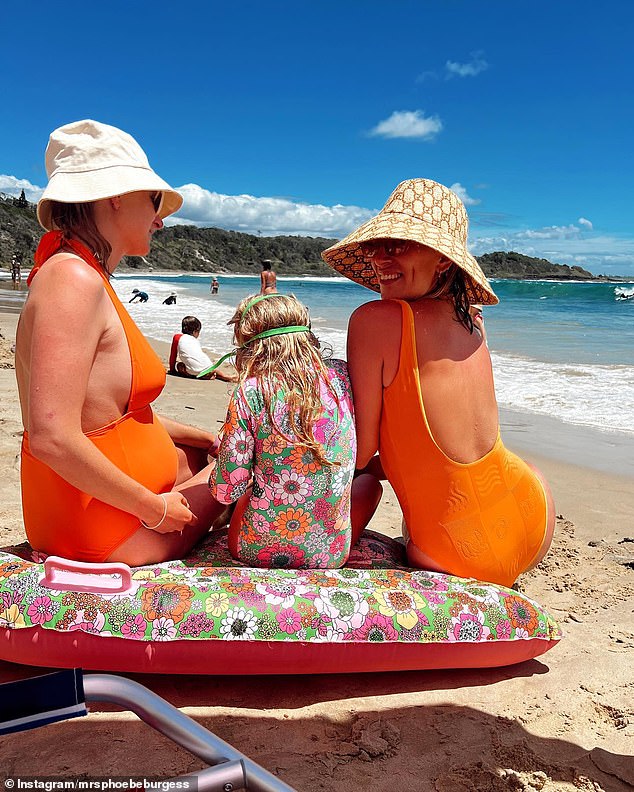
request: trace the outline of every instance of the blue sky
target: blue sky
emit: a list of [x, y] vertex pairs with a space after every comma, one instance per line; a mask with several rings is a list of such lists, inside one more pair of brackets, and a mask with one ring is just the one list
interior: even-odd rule
[[156, 171], [185, 194], [185, 205], [174, 221], [216, 226], [266, 235], [285, 233], [341, 237], [379, 210], [399, 180], [415, 177], [433, 178], [457, 190], [465, 200], [471, 220], [470, 246], [475, 255], [494, 250], [515, 250], [603, 273], [634, 275], [633, 181], [634, 71], [631, 52], [634, 6], [624, 0], [507, 2], [495, 0], [260, 2], [262, 1], [147, 3], [140, 0], [70, 0], [56, 5], [34, 0], [26, 4], [5, 3], [0, 15], [4, 36], [2, 120], [0, 127], [0, 192], [14, 194], [24, 187], [28, 198], [35, 201], [46, 182], [43, 153], [51, 130], [69, 121], [92, 118], [121, 127], [139, 139]]

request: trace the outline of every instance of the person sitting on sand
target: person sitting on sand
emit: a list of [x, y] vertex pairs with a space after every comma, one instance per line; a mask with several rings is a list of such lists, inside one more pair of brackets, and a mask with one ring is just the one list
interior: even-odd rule
[[152, 170], [144, 152], [130, 134], [90, 119], [61, 126], [51, 134], [45, 157], [49, 182], [37, 206], [37, 217], [47, 232], [40, 241], [29, 280], [30, 290], [19, 321], [16, 340], [16, 369], [24, 430], [21, 455], [22, 506], [27, 538], [35, 550], [87, 562], [121, 561], [133, 566], [183, 557], [225, 509], [210, 497], [206, 484], [209, 475], [208, 454], [217, 447], [214, 434], [155, 415], [150, 404], [165, 386], [165, 368], [116, 295], [109, 281], [123, 255], [147, 256], [153, 233], [163, 227], [163, 219], [180, 208], [183, 198]]
[[235, 376], [225, 374], [216, 368], [212, 373], [200, 374], [206, 369], [212, 366], [212, 362], [208, 355], [203, 351], [199, 338], [202, 327], [200, 320], [194, 316], [187, 316], [182, 319], [181, 326], [181, 333], [173, 336], [170, 358], [169, 372], [184, 377], [203, 379], [216, 379], [227, 382], [236, 382]]
[[137, 300], [141, 303], [149, 302], [149, 297], [147, 293], [136, 288], [132, 290], [133, 297], [129, 301], [129, 303], [136, 302]]
[[352, 525], [359, 534], [371, 518], [380, 500], [382, 487], [374, 477], [363, 475], [353, 480], [356, 445], [350, 386], [345, 362], [321, 358], [318, 341], [309, 328], [308, 310], [292, 295], [261, 295], [243, 299], [232, 318], [239, 382], [230, 401], [211, 492], [220, 503], [237, 502], [229, 527], [229, 548], [233, 557], [256, 567], [339, 568], [346, 562], [351, 544]]
[[272, 261], [267, 259], [262, 261], [261, 284], [260, 295], [277, 293], [276, 280], [276, 275], [272, 268]]
[[501, 441], [490, 356], [485, 340], [474, 329], [468, 306], [499, 302], [478, 263], [466, 250], [468, 223], [465, 207], [455, 192], [426, 178], [401, 182], [379, 214], [323, 253], [324, 260], [341, 274], [381, 294], [381, 300], [364, 304], [351, 315], [348, 333], [348, 362], [353, 390], [358, 441], [357, 467], [381, 474], [381, 466], [396, 493], [404, 515], [404, 533], [409, 561], [415, 566], [510, 586], [519, 574], [539, 563], [552, 541], [555, 515], [549, 488], [540, 473], [506, 449]]

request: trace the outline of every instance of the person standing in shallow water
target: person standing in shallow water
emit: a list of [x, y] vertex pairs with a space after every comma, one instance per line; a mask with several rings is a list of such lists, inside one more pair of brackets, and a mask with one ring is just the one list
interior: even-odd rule
[[163, 227], [163, 219], [180, 208], [183, 198], [152, 170], [142, 149], [131, 136], [115, 128], [89, 119], [62, 126], [51, 134], [45, 158], [49, 182], [38, 205], [37, 216], [46, 231], [35, 254], [35, 265], [28, 280], [29, 294], [19, 321], [16, 339], [16, 369], [24, 430], [21, 459], [22, 502], [27, 537], [34, 549], [80, 561], [121, 561], [134, 566], [182, 557], [225, 509], [210, 497], [206, 484], [210, 471], [208, 455], [216, 446], [216, 435], [157, 416], [150, 406], [165, 386], [165, 368], [111, 288], [110, 278], [124, 255], [147, 256], [153, 234]]
[[11, 273], [12, 280], [14, 287], [20, 284], [22, 279], [21, 272], [21, 254], [15, 254], [12, 256]]
[[272, 268], [272, 264], [271, 260], [266, 259], [262, 261], [261, 284], [260, 295], [269, 294], [277, 293], [276, 280], [276, 275]]

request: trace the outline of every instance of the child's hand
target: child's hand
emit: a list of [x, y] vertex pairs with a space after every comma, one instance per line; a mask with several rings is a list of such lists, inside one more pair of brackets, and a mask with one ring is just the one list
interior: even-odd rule
[[208, 454], [210, 457], [217, 458], [222, 440], [221, 435], [217, 435], [215, 438], [208, 451]]

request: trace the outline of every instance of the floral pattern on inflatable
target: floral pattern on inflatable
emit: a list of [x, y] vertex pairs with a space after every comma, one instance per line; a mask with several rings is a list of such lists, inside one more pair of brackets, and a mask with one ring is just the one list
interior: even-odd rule
[[227, 548], [226, 532], [213, 533], [185, 560], [133, 569], [131, 589], [121, 594], [99, 594], [56, 590], [42, 586], [43, 559], [25, 544], [0, 553], [0, 628], [26, 628], [35, 626], [61, 631], [78, 631], [139, 641], [169, 641], [185, 639], [338, 642], [424, 642], [447, 643], [543, 639], [556, 641], [562, 636], [555, 620], [539, 605], [513, 590], [472, 580], [407, 568], [403, 544], [367, 530], [343, 570], [272, 570], [248, 568], [232, 560]]

